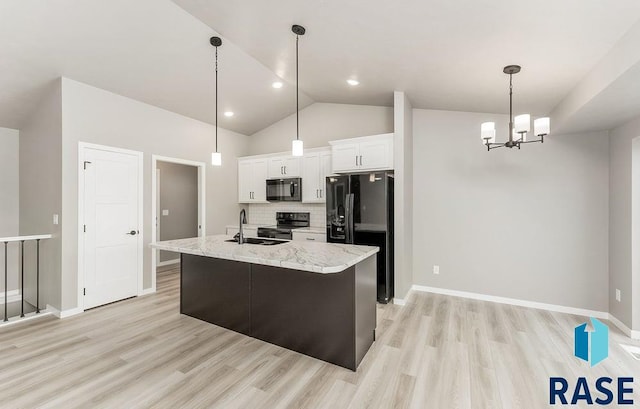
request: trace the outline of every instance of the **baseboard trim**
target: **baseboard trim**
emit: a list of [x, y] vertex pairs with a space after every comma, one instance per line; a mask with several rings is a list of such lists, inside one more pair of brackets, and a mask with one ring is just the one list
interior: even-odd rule
[[57, 317], [61, 319], [67, 318], [84, 312], [83, 308], [78, 308], [80, 307], [60, 311], [60, 310], [48, 304], [47, 305], [47, 311], [51, 311], [52, 314]]
[[137, 295], [139, 296], [143, 296], [155, 293], [156, 292], [156, 288], [150, 287], [151, 288], [144, 289]]
[[395, 298], [393, 300], [393, 304], [402, 306], [406, 305], [406, 301], [405, 299]]
[[180, 259], [179, 258], [177, 259], [169, 260], [161, 262], [159, 262], [155, 265], [158, 267], [162, 267], [180, 263]]
[[610, 321], [627, 336], [633, 339], [638, 340], [640, 339], [640, 331], [636, 331], [629, 328], [621, 321], [611, 314], [609, 314], [609, 321]]
[[[7, 291], [7, 303], [18, 302], [16, 301], [21, 301], [21, 295], [19, 289], [14, 289], [16, 290], [11, 290]], [[4, 298], [5, 294], [3, 290], [1, 293], [0, 291], [0, 303], [4, 304]]]
[[585, 309], [564, 306], [537, 302], [482, 294], [432, 287], [416, 285], [412, 285], [412, 290], [453, 296], [465, 298], [519, 306], [557, 312], [566, 313], [577, 315], [588, 316], [603, 319], [609, 319], [609, 313], [600, 311]]
[[40, 311], [40, 313], [33, 312], [26, 314], [25, 313], [25, 317], [15, 317], [9, 318], [9, 321], [5, 322], [0, 321], [0, 327], [5, 327], [30, 321], [47, 316], [54, 315], [50, 310], [46, 309]]

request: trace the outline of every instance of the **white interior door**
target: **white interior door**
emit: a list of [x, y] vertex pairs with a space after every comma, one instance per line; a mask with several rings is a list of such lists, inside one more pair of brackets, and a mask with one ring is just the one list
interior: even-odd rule
[[84, 154], [84, 281], [85, 296], [83, 308], [87, 309], [137, 295], [141, 252], [141, 244], [139, 212], [139, 188], [140, 167], [138, 154], [115, 152], [84, 147]]

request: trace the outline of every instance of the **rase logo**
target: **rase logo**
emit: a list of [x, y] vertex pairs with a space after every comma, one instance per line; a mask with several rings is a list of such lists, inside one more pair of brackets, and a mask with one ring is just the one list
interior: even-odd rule
[[590, 363], [591, 368], [596, 365], [608, 357], [608, 346], [609, 330], [607, 326], [595, 318], [591, 318], [591, 322], [595, 331], [587, 332], [587, 323], [582, 324], [574, 328], [574, 356]]
[[[633, 399], [627, 399], [626, 395], [633, 393], [633, 377], [622, 377], [615, 380], [609, 377], [601, 377], [596, 380], [594, 385], [590, 387], [589, 383], [585, 377], [578, 377], [572, 392], [568, 393], [569, 383], [567, 379], [562, 377], [551, 377], [549, 384], [549, 404], [575, 405], [579, 403], [606, 405], [613, 404], [615, 399], [617, 405], [634, 405]], [[597, 365], [608, 357], [609, 335], [609, 330], [607, 326], [596, 318], [591, 318], [592, 331], [587, 330], [587, 322], [574, 328], [574, 356], [589, 363], [590, 367]], [[594, 395], [590, 392], [595, 388]]]

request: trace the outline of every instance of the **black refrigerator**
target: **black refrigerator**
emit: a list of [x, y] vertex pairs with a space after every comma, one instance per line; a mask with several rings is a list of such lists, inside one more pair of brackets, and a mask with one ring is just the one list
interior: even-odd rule
[[388, 303], [394, 297], [394, 242], [393, 238], [394, 188], [394, 177], [393, 172], [372, 172], [326, 177], [327, 242], [378, 246], [381, 250], [377, 255], [377, 301], [383, 303]]

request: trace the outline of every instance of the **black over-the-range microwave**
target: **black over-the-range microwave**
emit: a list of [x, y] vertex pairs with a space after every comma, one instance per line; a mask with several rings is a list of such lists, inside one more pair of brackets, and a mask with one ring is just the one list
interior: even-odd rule
[[266, 181], [266, 187], [267, 201], [301, 201], [302, 197], [302, 178], [285, 178], [283, 179], [270, 179]]

